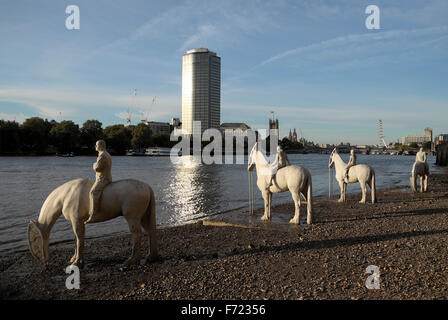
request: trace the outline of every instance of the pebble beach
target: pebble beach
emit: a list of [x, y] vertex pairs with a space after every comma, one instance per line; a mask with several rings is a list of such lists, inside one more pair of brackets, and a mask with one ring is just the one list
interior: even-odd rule
[[[255, 210], [255, 217], [250, 217], [248, 213], [228, 214], [182, 226], [158, 229], [160, 259], [154, 262], [123, 268], [121, 264], [131, 254], [131, 236], [127, 235], [86, 240], [85, 265], [80, 271], [80, 289], [68, 290], [64, 284], [68, 276], [65, 271], [74, 249], [74, 242], [50, 244], [50, 264], [44, 267], [35, 260], [27, 250], [0, 257], [0, 295], [3, 300], [38, 299], [105, 299], [194, 300], [253, 299], [294, 300], [337, 299], [349, 300], [368, 299], [448, 299], [448, 249], [446, 244], [448, 236], [448, 174], [432, 174], [430, 178], [428, 193], [411, 193], [409, 186], [377, 191], [378, 204], [372, 205], [368, 196], [368, 204], [359, 204], [360, 194], [349, 195], [347, 203], [338, 203], [336, 199], [314, 198], [313, 205], [315, 223], [311, 225], [301, 224], [297, 226], [288, 224], [294, 210], [292, 202], [275, 206], [275, 194], [271, 222], [260, 222], [263, 210]], [[379, 271], [379, 289], [367, 289], [367, 266], [377, 266]], [[301, 209], [301, 220], [306, 218], [306, 204]], [[143, 242], [144, 254], [148, 249], [147, 241]]]

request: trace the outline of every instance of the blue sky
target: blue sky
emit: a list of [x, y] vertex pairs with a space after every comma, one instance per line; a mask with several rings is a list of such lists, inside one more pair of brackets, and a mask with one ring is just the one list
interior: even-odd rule
[[[448, 132], [448, 0], [414, 1], [347, 1], [276, 1], [155, 1], [151, 0], [105, 1], [58, 0], [42, 1], [5, 0], [0, 3], [0, 118], [20, 121], [35, 116], [59, 120], [70, 119], [81, 125], [86, 119], [99, 119], [104, 126], [125, 122], [126, 112], [131, 103], [133, 89], [137, 87], [133, 123], [140, 121], [142, 112], [148, 113], [150, 120], [167, 121], [172, 117], [181, 117], [181, 69], [182, 55], [186, 50], [197, 47], [207, 47], [222, 57], [221, 122], [245, 122], [254, 128], [266, 128], [272, 110], [280, 122], [281, 135], [287, 135], [290, 128], [301, 129], [305, 138], [321, 143], [350, 142], [354, 144], [376, 144], [378, 119], [382, 119], [385, 138], [389, 143], [409, 134], [422, 134], [425, 127], [433, 127], [435, 134]], [[365, 26], [365, 7], [375, 3], [380, 9], [380, 30], [368, 30]], [[74, 4], [80, 8], [80, 30], [67, 30], [65, 7]]]

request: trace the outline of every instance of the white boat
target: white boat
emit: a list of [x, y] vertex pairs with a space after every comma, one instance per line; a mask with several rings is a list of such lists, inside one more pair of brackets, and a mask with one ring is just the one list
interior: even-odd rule
[[145, 155], [150, 156], [170, 156], [171, 148], [163, 148], [156, 147], [152, 148], [147, 148], [145, 154]]
[[135, 155], [135, 151], [131, 149], [127, 151], [126, 154], [128, 156], [134, 156]]

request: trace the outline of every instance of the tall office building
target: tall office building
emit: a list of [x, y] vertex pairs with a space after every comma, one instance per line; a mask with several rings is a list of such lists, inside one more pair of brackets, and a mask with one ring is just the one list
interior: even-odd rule
[[424, 129], [424, 135], [428, 137], [431, 142], [433, 141], [433, 129], [428, 127]]
[[220, 99], [221, 77], [221, 59], [216, 53], [204, 48], [188, 50], [183, 56], [182, 63], [182, 131], [191, 134], [198, 129], [193, 127], [193, 121], [200, 121], [201, 125], [201, 133], [208, 128], [214, 128], [219, 129], [220, 125]]

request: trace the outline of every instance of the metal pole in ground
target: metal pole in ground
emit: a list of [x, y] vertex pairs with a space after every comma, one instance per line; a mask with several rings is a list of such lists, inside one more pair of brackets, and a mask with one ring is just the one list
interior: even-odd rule
[[249, 185], [249, 212], [250, 216], [253, 216], [253, 182], [253, 178], [252, 171], [248, 171]]
[[329, 168], [329, 199], [331, 199], [333, 194], [333, 181], [332, 168]]

